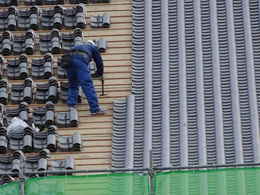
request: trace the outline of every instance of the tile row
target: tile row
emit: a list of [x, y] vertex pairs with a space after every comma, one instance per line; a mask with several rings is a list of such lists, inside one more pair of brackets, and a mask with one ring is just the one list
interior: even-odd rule
[[[4, 31], [0, 36], [0, 53], [5, 56], [10, 55], [18, 55], [24, 53], [31, 55], [38, 51], [43, 54], [47, 53], [58, 54], [63, 52], [63, 50], [70, 50], [73, 46], [78, 45], [84, 43], [84, 38], [83, 33], [80, 29], [76, 29], [72, 32], [61, 32], [57, 29], [53, 29], [53, 30], [46, 33], [36, 33], [32, 30], [28, 30], [27, 32], [20, 34], [16, 34], [9, 31]], [[104, 39], [97, 39], [96, 42], [97, 46], [101, 52], [105, 51], [107, 47], [107, 41]]]
[[72, 4], [76, 4], [85, 3], [83, 4], [92, 3], [110, 3], [111, 0], [68, 0], [68, 2], [66, 2], [63, 0], [0, 0], [0, 6], [2, 7], [6, 7], [14, 5], [48, 5], [54, 5], [68, 3]]
[[[16, 104], [18, 104], [24, 101], [25, 102], [29, 104], [33, 103], [40, 104], [46, 103], [49, 101], [53, 103], [57, 103], [59, 100], [66, 104], [68, 94], [68, 90], [69, 86], [68, 82], [59, 81], [54, 77], [50, 77], [52, 78], [49, 78], [48, 82], [40, 83], [33, 83], [32, 79], [30, 78], [26, 78], [23, 83], [13, 83], [9, 85], [6, 80], [0, 80], [0, 103], [5, 104], [5, 105], [9, 103]], [[79, 102], [81, 102], [81, 96], [79, 96]]]
[[[260, 89], [260, 69], [258, 65], [260, 61], [259, 32], [259, 0], [254, 0], [246, 4], [244, 0], [228, 1], [210, 1], [206, 0], [196, 1], [181, 1], [176, 0], [162, 1], [151, 1], [133, 0], [133, 53], [132, 92], [135, 96], [135, 101], [130, 110], [123, 101], [113, 106], [112, 168], [134, 168], [147, 167], [151, 158], [155, 167], [189, 167], [211, 165], [254, 163], [260, 162], [260, 152], [258, 135], [259, 131]], [[128, 117], [132, 117], [135, 122], [131, 123]], [[149, 153], [150, 149], [154, 150], [150, 157]], [[164, 28], [157, 28], [163, 24]]]
[[[74, 169], [74, 160], [75, 159], [70, 156], [64, 159], [60, 160], [49, 160], [50, 157], [49, 154], [50, 153], [48, 149], [45, 149], [40, 151], [36, 154], [31, 156], [25, 156], [25, 155], [22, 151], [18, 150], [11, 153], [5, 155], [1, 155], [0, 160], [0, 171], [3, 175], [0, 179], [0, 184], [3, 184], [8, 183], [14, 181], [22, 174], [26, 177], [46, 176], [45, 175], [47, 174], [39, 174], [35, 172], [40, 171], [45, 171], [50, 170], [54, 171], [61, 170], [70, 170]], [[7, 174], [5, 174], [9, 172], [13, 172], [12, 176]]]
[[79, 119], [78, 112], [75, 108], [70, 108], [66, 111], [61, 112], [55, 111], [55, 107], [53, 103], [50, 101], [43, 106], [38, 107], [33, 109], [25, 102], [21, 102], [17, 107], [13, 107], [5, 108], [4, 113], [5, 113], [2, 117], [0, 122], [3, 126], [7, 126], [11, 122], [12, 118], [16, 117], [20, 118], [26, 122], [31, 125], [33, 124], [38, 127], [38, 128], [43, 129], [52, 125], [56, 125], [59, 127], [64, 128], [73, 127], [77, 127], [79, 123]]
[[[67, 74], [65, 70], [61, 66], [60, 58], [57, 58], [57, 61], [55, 62], [53, 57], [52, 54], [48, 53], [44, 55], [45, 56], [35, 58], [31, 58], [31, 62], [29, 62], [29, 60], [27, 56], [23, 54], [18, 58], [5, 60], [4, 58], [0, 56], [0, 75], [2, 78], [6, 78], [9, 80], [23, 80], [29, 77], [30, 77], [37, 80], [38, 79], [48, 79], [51, 77], [55, 76], [59, 79], [62, 79], [67, 78]], [[95, 63], [91, 63], [90, 68], [91, 73], [94, 73], [96, 71], [96, 67]]]
[[80, 151], [81, 147], [81, 135], [77, 132], [70, 136], [62, 136], [57, 133], [57, 127], [53, 125], [50, 125], [47, 130], [39, 131], [35, 128], [29, 126], [25, 127], [17, 127], [8, 126], [7, 128], [3, 127], [0, 127], [0, 153], [6, 153], [11, 151], [20, 150], [24, 152], [37, 152], [44, 149], [47, 149], [52, 152], [65, 152]]
[[[8, 30], [12, 31], [17, 30], [26, 30], [30, 29], [37, 30], [41, 29], [45, 30], [49, 30], [54, 28], [59, 29], [64, 29], [62, 28], [70, 29], [79, 28], [83, 29], [87, 26], [86, 17], [86, 10], [84, 5], [81, 4], [76, 6], [70, 7], [64, 7], [60, 5], [56, 5], [55, 7], [47, 8], [39, 8], [36, 6], [22, 9], [18, 9], [18, 8], [14, 6], [1, 10], [0, 11], [0, 30]], [[91, 27], [96, 28], [102, 27], [107, 29], [110, 25], [110, 17], [106, 14], [101, 15], [92, 16], [89, 22]]]

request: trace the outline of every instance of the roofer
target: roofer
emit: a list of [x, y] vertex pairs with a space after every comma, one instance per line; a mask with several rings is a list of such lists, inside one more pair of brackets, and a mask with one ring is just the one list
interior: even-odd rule
[[[99, 104], [95, 89], [93, 84], [92, 77], [103, 77], [103, 61], [99, 51], [96, 45], [93, 41], [89, 40], [85, 44], [74, 46], [70, 52], [66, 54], [66, 53], [62, 56], [61, 63], [67, 72], [68, 79], [69, 83], [68, 96], [67, 103], [69, 107], [74, 107], [78, 102], [78, 98], [79, 90], [78, 88], [80, 85], [86, 97], [90, 108], [91, 115], [100, 114], [104, 114], [104, 110]], [[90, 69], [90, 63], [92, 59], [93, 59], [97, 67], [97, 71], [91, 76]]]

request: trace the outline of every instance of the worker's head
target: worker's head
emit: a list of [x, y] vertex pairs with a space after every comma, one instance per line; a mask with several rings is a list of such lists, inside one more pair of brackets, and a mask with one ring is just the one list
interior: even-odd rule
[[87, 42], [88, 44], [92, 44], [92, 45], [96, 46], [96, 43], [92, 40], [88, 40]]

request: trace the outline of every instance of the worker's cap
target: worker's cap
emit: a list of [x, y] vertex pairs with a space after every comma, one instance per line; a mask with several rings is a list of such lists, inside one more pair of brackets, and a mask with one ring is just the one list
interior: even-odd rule
[[87, 40], [87, 43], [91, 44], [95, 46], [96, 46], [96, 43], [92, 40]]

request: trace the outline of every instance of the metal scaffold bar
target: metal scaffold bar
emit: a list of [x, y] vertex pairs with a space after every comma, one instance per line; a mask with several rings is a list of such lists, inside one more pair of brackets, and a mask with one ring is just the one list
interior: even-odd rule
[[[58, 174], [64, 174], [64, 175], [76, 173], [111, 173], [130, 172], [136, 172], [136, 173], [154, 171], [155, 172], [165, 171], [176, 170], [188, 170], [207, 169], [225, 168], [229, 168], [248, 167], [260, 167], [260, 163], [246, 163], [242, 164], [232, 164], [218, 165], [198, 166], [177, 167], [163, 167], [143, 168], [123, 169], [106, 169], [86, 170], [69, 170], [49, 171], [51, 170], [46, 171], [42, 171], [24, 172], [25, 177], [27, 175], [37, 174], [41, 175]], [[7, 175], [13, 176], [18, 174], [14, 172], [7, 172], [3, 173], [4, 172], [0, 173], [0, 176]]]

